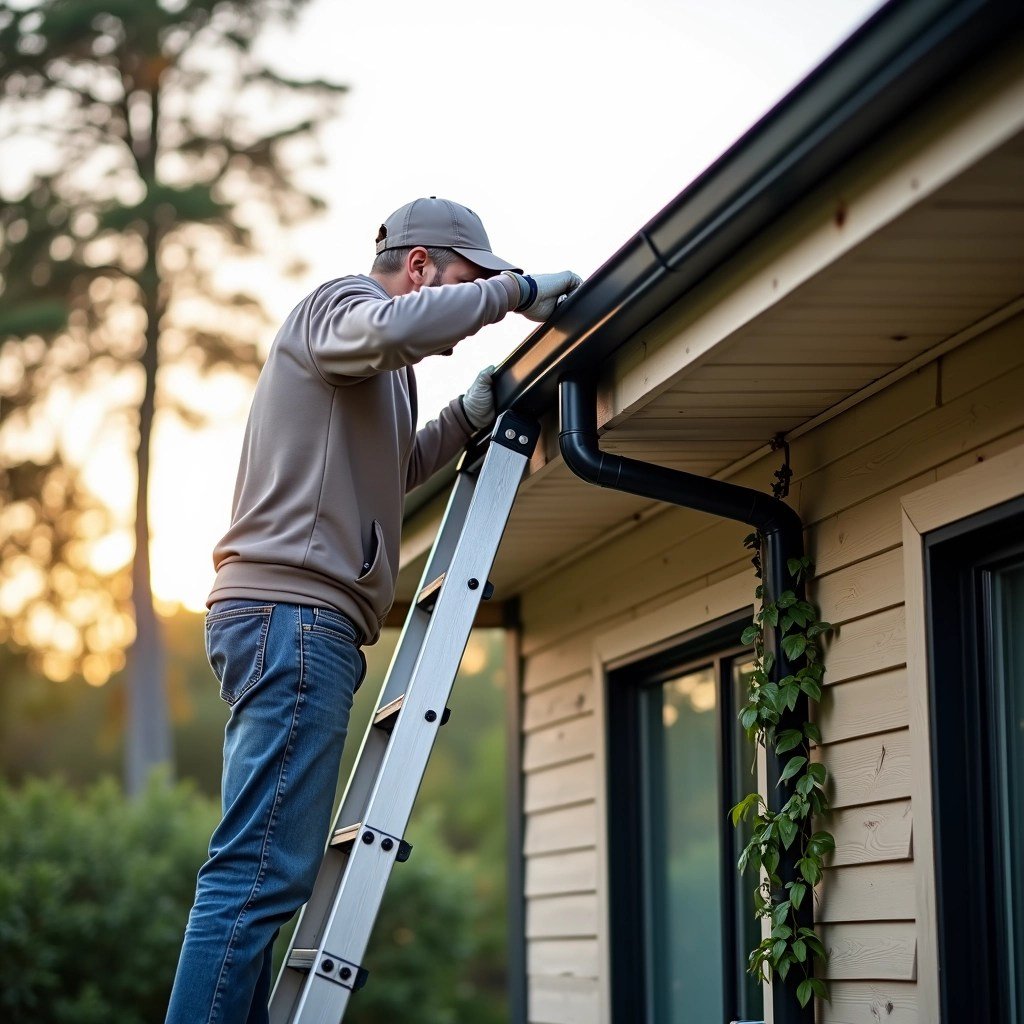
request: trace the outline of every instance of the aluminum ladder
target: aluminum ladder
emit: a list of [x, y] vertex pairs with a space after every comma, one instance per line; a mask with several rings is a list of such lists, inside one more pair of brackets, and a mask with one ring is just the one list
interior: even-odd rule
[[367, 979], [363, 958], [393, 864], [408, 859], [411, 848], [404, 835], [439, 727], [448, 719], [447, 701], [481, 600], [490, 596], [487, 580], [521, 480], [540, 433], [538, 425], [509, 411], [499, 417], [481, 458], [479, 448], [464, 454], [446, 512], [379, 696], [377, 708], [365, 732], [310, 899], [302, 911], [270, 1000], [271, 1024], [339, 1024], [352, 995]]

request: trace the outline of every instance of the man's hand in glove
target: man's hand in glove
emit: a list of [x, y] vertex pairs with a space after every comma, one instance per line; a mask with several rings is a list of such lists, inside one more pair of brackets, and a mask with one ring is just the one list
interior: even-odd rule
[[582, 284], [582, 279], [577, 275], [568, 271], [553, 274], [525, 275], [510, 271], [505, 271], [516, 280], [520, 290], [520, 301], [515, 310], [531, 320], [542, 323], [550, 317], [559, 303], [569, 294]]
[[467, 418], [475, 429], [482, 429], [490, 426], [495, 421], [495, 404], [493, 384], [493, 374], [495, 367], [491, 365], [482, 370], [478, 375], [471, 386], [461, 398], [462, 406]]

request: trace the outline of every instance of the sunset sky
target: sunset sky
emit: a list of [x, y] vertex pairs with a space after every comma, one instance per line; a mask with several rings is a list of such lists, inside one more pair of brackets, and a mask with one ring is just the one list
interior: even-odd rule
[[[310, 266], [300, 279], [280, 280], [257, 268], [255, 275], [275, 323], [310, 289], [326, 278], [369, 269], [377, 227], [390, 211], [421, 194], [458, 199], [481, 214], [496, 252], [537, 273], [570, 267], [585, 277], [601, 264], [879, 5], [865, 0], [720, 0], [714, 5], [694, 0], [633, 0], [628, 4], [595, 0], [489, 5], [463, 0], [428, 5], [405, 0], [373, 5], [314, 0], [293, 29], [267, 32], [262, 51], [285, 75], [330, 77], [350, 85], [340, 117], [321, 132], [328, 164], [306, 180], [329, 204], [324, 217], [293, 232], [287, 241]], [[210, 550], [229, 522], [231, 494], [250, 391], [226, 377], [205, 384], [202, 403], [216, 414], [207, 430], [191, 432], [166, 416], [158, 420], [152, 489], [154, 588], [159, 600], [200, 610], [213, 579]], [[432, 357], [417, 368], [423, 419], [466, 388], [482, 365], [498, 362], [528, 334], [531, 324], [514, 315], [463, 343], [452, 358]], [[89, 480], [110, 502], [127, 510], [132, 502], [133, 478], [114, 431], [96, 426], [87, 460]], [[111, 567], [130, 555], [130, 538], [110, 539], [100, 554]]]

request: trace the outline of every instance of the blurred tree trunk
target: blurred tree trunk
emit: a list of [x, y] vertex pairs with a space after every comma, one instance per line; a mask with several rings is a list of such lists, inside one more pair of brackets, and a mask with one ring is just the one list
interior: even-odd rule
[[[129, 793], [141, 792], [153, 767], [166, 764], [170, 776], [174, 762], [165, 686], [166, 659], [161, 624], [154, 607], [151, 575], [149, 498], [151, 447], [156, 404], [163, 289], [157, 256], [160, 244], [160, 231], [155, 214], [151, 212], [146, 226], [147, 258], [139, 283], [146, 310], [146, 339], [141, 361], [144, 371], [144, 392], [139, 408], [139, 430], [136, 454], [137, 484], [134, 524], [135, 542], [132, 566], [132, 603], [137, 633], [128, 660], [128, 700], [125, 778]], [[158, 73], [148, 85], [149, 131], [143, 139], [133, 132], [132, 151], [142, 181], [156, 180], [156, 157], [160, 82]]]

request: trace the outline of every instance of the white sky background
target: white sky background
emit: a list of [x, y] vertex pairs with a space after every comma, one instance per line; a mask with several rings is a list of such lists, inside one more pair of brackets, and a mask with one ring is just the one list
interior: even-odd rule
[[[322, 130], [327, 166], [307, 179], [329, 204], [323, 218], [294, 232], [289, 241], [311, 268], [304, 278], [269, 282], [263, 293], [276, 321], [321, 280], [369, 269], [377, 227], [392, 210], [417, 196], [434, 195], [462, 202], [480, 213], [496, 253], [535, 273], [571, 268], [586, 278], [880, 5], [874, 0], [676, 0], [555, 0], [512, 3], [313, 0], [294, 28], [266, 34], [262, 52], [289, 77], [326, 77], [350, 85], [338, 119]], [[158, 439], [153, 507], [155, 589], [159, 595], [199, 609], [213, 580], [209, 551], [227, 525], [245, 411], [225, 405], [226, 421], [200, 437], [164, 426]], [[529, 334], [531, 323], [513, 315], [462, 343], [451, 358], [431, 357], [417, 368], [423, 420], [468, 386], [481, 366], [498, 362]]]

